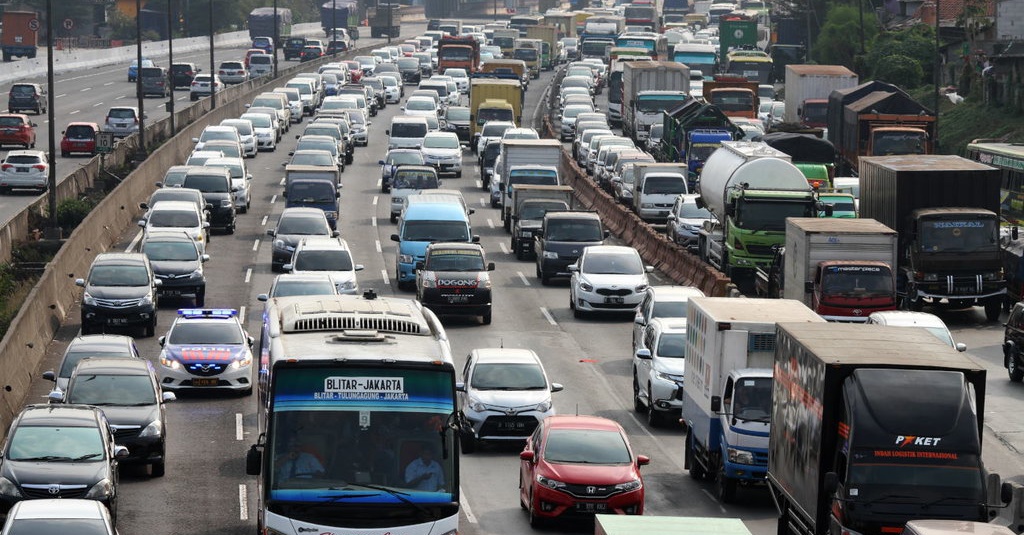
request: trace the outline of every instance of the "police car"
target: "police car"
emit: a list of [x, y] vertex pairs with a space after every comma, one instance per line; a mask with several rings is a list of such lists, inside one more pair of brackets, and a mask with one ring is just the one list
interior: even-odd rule
[[255, 340], [242, 329], [236, 309], [179, 309], [175, 320], [166, 335], [158, 338], [161, 346], [160, 363], [161, 383], [164, 389], [211, 389], [240, 391], [245, 395], [251, 394], [253, 387], [253, 359], [251, 348]]

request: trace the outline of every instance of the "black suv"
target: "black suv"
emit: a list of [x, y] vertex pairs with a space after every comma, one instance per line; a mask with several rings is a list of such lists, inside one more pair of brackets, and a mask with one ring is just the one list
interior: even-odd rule
[[47, 112], [47, 97], [45, 89], [40, 84], [28, 83], [15, 83], [10, 87], [8, 102], [8, 109], [9, 113], [16, 113], [26, 111], [32, 111], [38, 115]]
[[541, 279], [542, 284], [547, 285], [554, 276], [565, 277], [571, 276], [568, 267], [577, 261], [584, 248], [593, 245], [602, 245], [609, 234], [602, 226], [599, 215], [595, 212], [583, 211], [553, 211], [545, 213], [540, 232], [535, 236], [534, 251], [536, 258], [536, 276]]
[[81, 329], [83, 335], [99, 333], [110, 327], [128, 327], [142, 325], [147, 337], [154, 335], [157, 318], [157, 296], [156, 289], [161, 283], [155, 277], [147, 257], [140, 253], [103, 253], [94, 258], [87, 279], [76, 279], [75, 284], [85, 289], [81, 309]]
[[177, 89], [182, 87], [189, 88], [194, 78], [202, 70], [193, 63], [174, 63], [171, 67], [171, 81], [172, 89]]
[[209, 219], [211, 227], [223, 228], [229, 234], [233, 234], [236, 222], [236, 211], [233, 197], [238, 188], [232, 187], [230, 172], [227, 168], [202, 166], [187, 171], [182, 187], [200, 190], [207, 204], [211, 206]]
[[166, 413], [164, 403], [177, 399], [174, 393], [162, 391], [153, 364], [146, 359], [100, 358], [85, 358], [76, 366], [65, 392], [55, 390], [49, 395], [50, 402], [89, 405], [102, 407], [109, 421], [117, 444], [128, 448], [128, 454], [120, 462], [135, 464], [148, 464], [151, 468], [151, 477], [161, 477], [165, 474]]
[[202, 264], [209, 260], [209, 255], [201, 254], [195, 240], [183, 231], [174, 232], [168, 231], [151, 231], [141, 242], [139, 250], [148, 257], [157, 280], [162, 282], [158, 289], [159, 296], [176, 298], [193, 297], [195, 307], [205, 307], [206, 280]]
[[83, 405], [27, 405], [12, 422], [0, 460], [0, 477], [10, 487], [4, 493], [0, 493], [0, 515], [6, 515], [16, 502], [25, 499], [53, 498], [72, 499], [90, 498], [104, 503], [109, 509], [112, 522], [116, 521], [119, 460], [128, 456], [128, 448], [115, 444], [115, 439], [104, 413], [99, 407]]
[[1024, 301], [1015, 304], [1010, 311], [1005, 327], [1003, 347], [1004, 359], [1004, 365], [1007, 369], [1010, 380], [1014, 382], [1021, 382], [1024, 378]]
[[284, 60], [300, 59], [302, 51], [306, 44], [306, 39], [302, 37], [288, 37], [285, 41], [283, 46], [284, 56]]
[[487, 263], [483, 249], [478, 243], [454, 243], [438, 242], [428, 245], [423, 262], [416, 262], [416, 278], [417, 298], [423, 306], [438, 315], [467, 315], [479, 317], [484, 325], [492, 322], [492, 300], [491, 283], [488, 271], [495, 270], [495, 263]]

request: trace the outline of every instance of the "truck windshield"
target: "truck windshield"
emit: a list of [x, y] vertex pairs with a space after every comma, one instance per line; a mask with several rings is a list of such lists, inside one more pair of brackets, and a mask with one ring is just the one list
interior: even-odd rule
[[537, 50], [532, 48], [519, 48], [514, 50], [513, 58], [525, 61], [537, 61]]
[[925, 220], [921, 222], [920, 245], [922, 252], [943, 253], [967, 253], [995, 248], [998, 244], [998, 223], [995, 219], [985, 220], [978, 219], [962, 220], [940, 219], [942, 220]]
[[557, 173], [553, 171], [549, 172], [539, 171], [517, 172], [514, 169], [510, 174], [508, 181], [509, 189], [514, 185], [521, 185], [525, 184], [532, 185], [558, 185]]
[[785, 202], [759, 201], [744, 199], [744, 202], [737, 204], [737, 225], [744, 229], [756, 232], [761, 231], [785, 231], [785, 218], [790, 217], [815, 217], [816, 214], [811, 203], [805, 202]]
[[644, 181], [644, 187], [643, 192], [647, 194], [662, 194], [677, 195], [687, 193], [686, 180], [681, 176], [656, 176], [654, 177], [647, 177]]
[[732, 392], [726, 392], [725, 406], [726, 412], [741, 420], [766, 422], [770, 421], [772, 406], [772, 379], [768, 377], [745, 377], [737, 381]]
[[734, 60], [729, 62], [727, 73], [738, 75], [753, 81], [757, 81], [761, 83], [766, 83], [772, 73], [773, 65], [771, 62]]
[[688, 161], [698, 161], [703, 162], [707, 160], [714, 151], [721, 147], [721, 143], [695, 143], [690, 145]]
[[563, 202], [529, 202], [522, 205], [520, 210], [519, 217], [520, 220], [538, 220], [543, 218], [544, 214], [549, 211], [569, 210], [568, 206]]
[[587, 56], [604, 56], [612, 45], [611, 43], [603, 41], [589, 41], [583, 43], [581, 50], [582, 55]]
[[806, 123], [817, 124], [825, 124], [827, 120], [827, 102], [817, 102], [813, 103], [804, 103], [803, 118]]
[[838, 295], [854, 297], [883, 296], [892, 296], [894, 280], [891, 271], [888, 267], [878, 266], [828, 266], [822, 273], [822, 283], [823, 292], [828, 295]]
[[585, 221], [557, 220], [553, 220], [549, 222], [547, 230], [547, 239], [551, 241], [578, 242], [599, 242], [603, 240], [603, 234], [598, 222], [590, 220]]
[[480, 108], [478, 112], [477, 124], [481, 125], [489, 121], [506, 121], [510, 122], [514, 120], [513, 111], [507, 108]]
[[854, 450], [850, 465], [848, 482], [851, 489], [857, 486], [866, 485], [879, 488], [879, 492], [916, 495], [916, 492], [900, 492], [898, 488], [917, 489], [926, 488], [947, 490], [940, 495], [950, 497], [951, 502], [958, 500], [984, 501], [983, 479], [979, 469], [980, 463], [977, 454], [936, 450], [919, 451], [887, 447], [874, 449], [860, 448]]
[[723, 112], [734, 111], [747, 111], [752, 109], [754, 105], [753, 93], [748, 90], [746, 91], [713, 91], [711, 98], [712, 103], [720, 108]]
[[924, 154], [926, 150], [927, 136], [923, 131], [914, 130], [912, 131], [888, 131], [876, 132], [873, 145], [872, 155], [876, 156], [889, 155]]
[[409, 241], [436, 242], [441, 241], [464, 242], [470, 242], [469, 229], [466, 223], [461, 221], [427, 220], [411, 220], [406, 222], [404, 226], [402, 240]]
[[637, 109], [641, 112], [662, 112], [670, 110], [676, 107], [680, 104], [686, 101], [687, 97], [680, 95], [673, 95], [669, 96], [640, 96], [637, 100]]
[[437, 175], [433, 173], [416, 171], [404, 171], [400, 169], [394, 178], [392, 186], [395, 189], [435, 189], [439, 187]]
[[336, 198], [334, 185], [329, 181], [318, 181], [314, 182], [294, 182], [289, 189], [288, 194], [288, 198], [296, 202], [305, 203], [319, 203], [334, 202]]
[[510, 37], [495, 37], [492, 41], [494, 45], [504, 49], [507, 48], [512, 48], [514, 45], [514, 38]]
[[432, 250], [426, 262], [427, 269], [434, 271], [484, 271], [484, 262], [482, 254], [478, 251], [463, 249]]

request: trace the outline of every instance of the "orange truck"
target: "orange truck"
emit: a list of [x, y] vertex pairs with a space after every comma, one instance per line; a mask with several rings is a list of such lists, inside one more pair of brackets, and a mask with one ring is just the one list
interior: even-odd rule
[[447, 68], [462, 68], [466, 70], [467, 74], [471, 75], [479, 70], [480, 60], [480, 50], [479, 43], [472, 36], [450, 36], [446, 35], [440, 39], [438, 47], [438, 71], [443, 74]]
[[728, 117], [743, 117], [757, 119], [758, 106], [759, 102], [758, 95], [758, 81], [748, 81], [745, 77], [717, 75], [712, 81], [705, 81], [703, 85], [703, 97], [707, 102], [716, 106]]
[[18, 11], [4, 11], [2, 17], [2, 26], [3, 30], [0, 34], [0, 48], [4, 62], [9, 62], [14, 57], [25, 57], [31, 59], [35, 58], [37, 53], [37, 35], [40, 28], [40, 17], [38, 12]]

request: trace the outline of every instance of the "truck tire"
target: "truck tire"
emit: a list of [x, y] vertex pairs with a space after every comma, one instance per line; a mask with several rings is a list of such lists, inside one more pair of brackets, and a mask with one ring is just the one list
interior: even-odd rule
[[724, 504], [732, 503], [735, 501], [735, 497], [737, 486], [737, 481], [734, 479], [726, 477], [724, 471], [724, 467], [720, 467], [717, 473], [715, 483], [715, 489], [718, 499]]
[[685, 444], [685, 450], [684, 455], [689, 458], [689, 473], [692, 478], [698, 481], [703, 481], [707, 479], [707, 473], [705, 469], [695, 457], [693, 453], [692, 438], [688, 435]]
[[1021, 367], [1020, 357], [1015, 349], [1010, 349], [1007, 357], [1006, 358], [1006, 366], [1010, 382], [1021, 382], [1024, 378], [1024, 368]]
[[990, 298], [984, 302], [984, 308], [987, 321], [993, 322], [999, 320], [1002, 309], [1002, 305], [1003, 297], [998, 297]]

